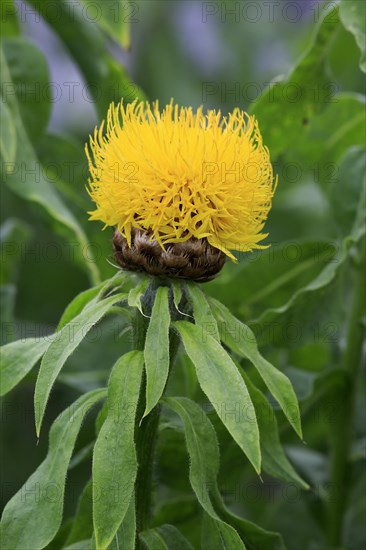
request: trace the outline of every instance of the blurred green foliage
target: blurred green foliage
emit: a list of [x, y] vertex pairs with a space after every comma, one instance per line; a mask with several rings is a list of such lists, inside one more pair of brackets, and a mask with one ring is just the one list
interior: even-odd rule
[[[59, 0], [55, 12], [44, 2], [33, 0], [26, 4], [5, 2], [2, 14], [2, 91], [1, 112], [2, 200], [0, 233], [3, 269], [1, 278], [2, 344], [26, 337], [45, 336], [53, 332], [65, 308], [76, 294], [113, 275], [110, 231], [86, 220], [91, 204], [86, 191], [87, 173], [84, 144], [97, 121], [102, 121], [111, 100], [147, 98], [165, 103], [172, 97], [181, 104], [221, 109], [225, 113], [238, 106], [256, 115], [272, 157], [279, 182], [267, 227], [271, 249], [238, 255], [239, 264], [228, 263], [218, 279], [204, 286], [208, 293], [222, 302], [254, 331], [265, 356], [290, 378], [300, 403], [305, 445], [291, 432], [279, 407], [271, 401], [282, 444], [297, 473], [311, 486], [309, 492], [278, 475], [278, 463], [259, 480], [212, 410], [205, 411], [217, 431], [221, 458], [218, 485], [230, 511], [280, 535], [290, 550], [337, 548], [357, 550], [366, 546], [365, 513], [365, 377], [353, 364], [351, 379], [343, 365], [357, 268], [364, 253], [365, 201], [365, 3], [357, 0], [341, 0], [339, 11], [335, 2], [297, 1], [297, 12], [284, 0], [273, 4], [258, 2], [250, 8], [245, 2], [153, 1], [96, 3], [105, 15], [95, 20], [86, 0], [78, 5], [72, 17], [67, 1]], [[201, 534], [200, 511], [188, 481], [189, 464], [182, 424], [167, 410], [159, 437], [156, 470], [156, 506], [153, 526], [171, 523], [197, 548]], [[45, 419], [44, 434], [57, 414], [83, 393], [104, 386], [114, 361], [132, 346], [127, 336], [128, 320], [111, 312], [71, 355], [55, 386]], [[19, 385], [2, 399], [4, 467], [2, 507], [46, 456], [47, 438], [42, 436], [38, 446], [34, 429], [33, 396], [36, 373], [31, 370]], [[88, 103], [90, 116], [75, 123], [67, 117], [68, 103], [55, 101], [49, 83], [63, 84], [57, 65], [51, 67], [37, 42], [46, 25], [57, 38], [57, 45], [77, 68], [82, 87], [88, 85], [93, 101]], [[91, 473], [90, 446], [94, 431], [95, 414], [86, 420], [75, 448], [86, 458], [69, 470], [65, 502], [65, 524], [49, 550], [82, 540], [66, 520], [75, 512], [77, 501]], [[208, 405], [189, 362], [180, 356], [168, 386], [168, 396], [183, 396]], [[266, 388], [251, 364], [239, 354], [236, 359], [259, 390], [251, 390], [258, 403], [266, 403]], [[220, 538], [219, 528], [208, 515], [202, 527], [214, 546]], [[343, 470], [333, 464], [342, 443], [342, 431], [346, 448]], [[56, 129], [50, 118], [54, 110], [66, 110]], [[169, 541], [179, 536], [164, 528], [160, 536]], [[90, 517], [91, 511], [80, 502], [80, 517]], [[23, 15], [32, 5], [39, 17]], [[272, 548], [282, 547], [274, 534]], [[347, 388], [352, 387], [351, 403]]]

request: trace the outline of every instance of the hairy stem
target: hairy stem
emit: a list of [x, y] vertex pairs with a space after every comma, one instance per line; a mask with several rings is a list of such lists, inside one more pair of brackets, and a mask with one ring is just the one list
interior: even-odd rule
[[362, 359], [362, 354], [364, 331], [362, 324], [362, 319], [366, 309], [365, 298], [365, 286], [364, 282], [365, 272], [364, 245], [361, 246], [362, 259], [356, 276], [353, 299], [349, 320], [346, 346], [343, 361], [343, 365], [346, 376], [344, 385], [337, 394], [338, 421], [333, 434], [333, 444], [331, 460], [329, 505], [328, 510], [329, 515], [328, 540], [331, 547], [339, 547], [342, 542], [343, 519], [347, 500], [349, 474], [348, 459], [352, 441], [354, 420], [355, 398], [359, 369]]

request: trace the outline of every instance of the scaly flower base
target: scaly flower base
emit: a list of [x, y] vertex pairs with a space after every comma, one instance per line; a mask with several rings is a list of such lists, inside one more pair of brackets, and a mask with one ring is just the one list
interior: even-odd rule
[[127, 240], [119, 231], [115, 230], [113, 241], [114, 256], [119, 265], [124, 269], [132, 271], [146, 272], [152, 275], [184, 278], [193, 280], [197, 282], [205, 282], [214, 278], [220, 271], [225, 263], [226, 255], [218, 249], [210, 245], [206, 239], [190, 239], [185, 242], [167, 244], [164, 251], [156, 240], [151, 240], [151, 233], [145, 232], [138, 229], [131, 229], [131, 246], [128, 246]]

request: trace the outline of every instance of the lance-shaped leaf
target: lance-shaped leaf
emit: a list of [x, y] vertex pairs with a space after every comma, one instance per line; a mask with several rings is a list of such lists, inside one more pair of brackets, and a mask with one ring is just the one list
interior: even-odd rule
[[218, 341], [220, 341], [219, 333], [216, 320], [211, 310], [211, 308], [202, 290], [195, 284], [190, 283], [187, 286], [190, 298], [192, 302], [193, 306], [193, 311], [195, 323], [203, 329], [207, 333], [214, 337]]
[[[128, 103], [137, 98], [143, 100], [144, 96], [138, 86], [132, 82], [123, 66], [114, 59], [110, 54], [107, 41], [102, 31], [97, 24], [101, 23], [100, 12], [98, 22], [94, 21], [89, 17], [85, 17], [83, 4], [81, 2], [75, 3], [71, 11], [68, 0], [57, 0], [57, 17], [51, 14], [52, 10], [47, 9], [48, 4], [34, 0], [29, 0], [30, 4], [37, 10], [59, 36], [72, 57], [80, 69], [94, 97], [98, 113], [103, 118], [109, 106], [112, 101], [120, 101], [121, 97]], [[95, 11], [96, 2], [91, 2]], [[114, 8], [118, 10], [117, 1]], [[108, 2], [103, 2], [104, 7]], [[128, 18], [128, 10], [125, 14]], [[119, 16], [118, 22], [122, 21]]]
[[135, 550], [136, 533], [136, 511], [134, 495], [132, 495], [129, 506], [122, 522], [118, 530], [113, 539], [112, 543], [109, 545], [108, 550], [124, 550], [122, 549], [130, 550], [128, 549]]
[[[72, 241], [76, 241], [79, 246], [75, 257], [88, 272], [92, 281], [98, 281], [99, 277], [98, 270], [94, 262], [86, 261], [82, 253], [88, 245], [88, 241], [84, 232], [77, 220], [55, 190], [52, 183], [41, 168], [33, 146], [32, 131], [38, 135], [42, 128], [39, 124], [45, 124], [47, 113], [39, 113], [39, 108], [43, 102], [38, 102], [37, 109], [33, 109], [30, 117], [25, 120], [21, 105], [14, 94], [7, 94], [6, 100], [15, 126], [17, 143], [15, 160], [10, 164], [5, 165], [3, 171], [4, 181], [11, 191], [25, 200], [39, 204], [47, 213], [53, 221], [53, 226], [63, 234], [67, 233]], [[1, 81], [11, 87], [14, 85], [8, 64], [15, 63], [18, 58], [30, 60], [21, 64], [19, 68], [16, 64], [15, 70], [28, 70], [28, 74], [18, 75], [18, 82], [26, 83], [29, 79], [33, 83], [35, 78], [33, 69], [32, 52], [37, 50], [37, 59], [42, 55], [28, 40], [17, 38], [12, 38], [5, 43], [5, 55], [0, 48], [1, 64]], [[36, 129], [33, 110], [40, 115]], [[41, 83], [47, 81], [47, 77], [40, 79]], [[14, 48], [17, 54], [14, 58]]]
[[57, 330], [60, 330], [77, 316], [81, 313], [85, 306], [91, 302], [95, 298], [96, 298], [100, 290], [104, 285], [106, 283], [102, 283], [94, 287], [88, 289], [78, 294], [68, 305], [63, 313], [58, 325]]
[[356, 147], [351, 147], [341, 159], [339, 166], [339, 177], [330, 189], [329, 196], [332, 206], [338, 229], [344, 237], [352, 236], [356, 238], [359, 231], [365, 232], [365, 212], [366, 190], [365, 192], [366, 157], [364, 148]]
[[122, 285], [125, 281], [126, 277], [126, 273], [122, 272], [117, 272], [114, 276], [107, 280], [102, 282], [101, 283], [78, 294], [68, 305], [65, 309], [58, 324], [57, 331], [61, 330], [64, 326], [82, 312], [86, 305], [93, 301], [94, 302], [100, 300], [104, 297], [107, 297], [111, 291], [116, 292], [117, 290], [121, 290]]
[[281, 445], [279, 435], [276, 417], [273, 409], [263, 393], [254, 386], [246, 374], [242, 373], [255, 408], [259, 427], [263, 469], [268, 473], [274, 477], [292, 483], [303, 489], [308, 489], [309, 485], [300, 478], [287, 458]]
[[166, 398], [163, 402], [181, 417], [184, 425], [187, 446], [190, 458], [190, 467], [189, 476], [192, 487], [202, 507], [219, 526], [218, 528], [227, 542], [227, 548], [234, 550], [245, 547], [238, 535], [232, 527], [221, 520], [217, 514], [212, 503], [211, 493], [218, 491], [217, 486], [217, 475], [219, 467], [219, 455], [217, 439], [212, 425], [205, 415], [202, 409], [193, 402], [186, 398]]
[[8, 503], [4, 511], [1, 526], [1, 535], [2, 547], [17, 550], [23, 550], [29, 548], [36, 550], [44, 548], [55, 536], [60, 526], [62, 517], [65, 481], [69, 462], [83, 419], [91, 407], [106, 395], [106, 389], [98, 389], [82, 396], [58, 417], [51, 428], [48, 454], [44, 461]]
[[254, 550], [268, 548], [272, 550], [286, 550], [282, 537], [279, 533], [268, 531], [250, 521], [243, 519], [229, 511], [225, 506], [220, 495], [219, 495], [216, 501], [216, 507], [220, 514], [220, 516], [236, 529], [242, 539], [245, 543], [248, 550]]
[[253, 332], [244, 324], [234, 317], [226, 307], [215, 299], [210, 298], [209, 302], [219, 323], [219, 327], [221, 340], [237, 354], [249, 360], [257, 370], [270, 391], [280, 405], [284, 413], [293, 427], [300, 437], [302, 436], [300, 414], [297, 398], [290, 381], [286, 376], [266, 360], [259, 352], [255, 336]]
[[[39, 93], [25, 94], [23, 89], [26, 89], [36, 82], [40, 90], [44, 89], [49, 86], [50, 74], [46, 58], [39, 48], [32, 42], [26, 38], [18, 36], [4, 39], [2, 43], [6, 60], [10, 73], [11, 80], [14, 86], [13, 91], [15, 95], [20, 113], [24, 128], [30, 140], [33, 144], [38, 144], [46, 129], [52, 108], [51, 95]], [[6, 82], [3, 90], [6, 94]], [[8, 97], [4, 97], [6, 102]]]
[[[136, 534], [136, 517], [135, 500], [134, 495], [132, 495], [128, 509], [121, 524], [108, 547], [108, 550], [135, 550]], [[93, 536], [87, 550], [97, 550], [95, 535]]]
[[190, 482], [200, 504], [212, 517], [219, 520], [219, 517], [214, 509], [211, 499], [211, 491], [216, 487], [216, 480], [219, 468], [219, 450], [216, 435], [212, 425], [199, 405], [188, 399], [183, 397], [168, 397], [163, 399], [163, 403], [166, 405], [180, 417], [183, 422], [187, 446], [190, 458], [190, 467], [189, 474]]
[[137, 462], [134, 438], [135, 419], [143, 369], [143, 351], [131, 351], [120, 358], [113, 368], [108, 387], [108, 413], [97, 439], [94, 450], [93, 469], [93, 480], [95, 491], [93, 506], [93, 517], [96, 542], [96, 547], [100, 550], [106, 549], [111, 543], [129, 508], [137, 472]]
[[155, 528], [146, 530], [139, 533], [139, 536], [146, 546], [148, 550], [193, 550], [193, 548], [187, 540], [174, 525], [165, 524]]
[[186, 351], [195, 366], [198, 379], [202, 389], [213, 405], [218, 415], [236, 442], [247, 456], [257, 472], [259, 472], [261, 462], [258, 427], [254, 407], [243, 379], [233, 361], [221, 345], [209, 334], [203, 334], [201, 328], [185, 321], [178, 321], [173, 324], [180, 334]]
[[[84, 488], [79, 498], [77, 508], [72, 523], [70, 531], [65, 542], [65, 547], [81, 541], [90, 540], [93, 534], [92, 510], [93, 484], [91, 479]], [[90, 543], [88, 549], [89, 550]]]
[[[90, 480], [85, 487], [79, 499], [77, 509], [68, 535], [65, 544], [66, 548], [79, 548], [83, 550], [96, 550], [95, 538], [93, 534], [93, 513], [92, 509], [93, 501], [93, 482]], [[130, 504], [122, 523], [107, 550], [117, 550], [134, 548], [136, 533], [136, 522], [135, 503], [132, 495]]]
[[75, 454], [70, 462], [69, 466], [69, 470], [71, 470], [76, 467], [83, 462], [88, 459], [91, 458], [93, 449], [94, 447], [94, 441], [92, 441], [83, 447]]
[[98, 15], [97, 20], [99, 26], [104, 31], [113, 39], [117, 41], [123, 48], [129, 49], [131, 45], [130, 32], [130, 22], [138, 22], [138, 13], [139, 7], [136, 2], [130, 3], [129, 0], [82, 0], [85, 5], [95, 10], [96, 14]]
[[3, 396], [16, 386], [30, 371], [44, 354], [51, 344], [55, 337], [55, 334], [41, 338], [37, 337], [14, 341], [6, 345], [1, 348], [0, 367], [0, 395]]
[[141, 314], [143, 314], [141, 301], [149, 285], [149, 279], [147, 276], [143, 276], [142, 280], [132, 289], [129, 291], [128, 300], [128, 305], [131, 307], [135, 307], [139, 310]]
[[[349, 257], [349, 250], [353, 243], [358, 242], [365, 230], [365, 223], [358, 224], [355, 219], [355, 223], [358, 228], [356, 234], [347, 237], [340, 243], [337, 253], [314, 279], [294, 292], [290, 299], [284, 304], [279, 307], [265, 309], [261, 315], [249, 324], [261, 343], [279, 344], [287, 347], [291, 345], [288, 335], [288, 327], [293, 327], [300, 330], [299, 334], [320, 338], [314, 330], [314, 311], [316, 311], [317, 326], [326, 326], [329, 321], [328, 312], [332, 307], [334, 302], [332, 290], [337, 282]], [[327, 339], [333, 336], [325, 332], [323, 338]], [[276, 330], [268, 331], [268, 327], [275, 327]]]
[[42, 360], [36, 384], [34, 400], [35, 404], [36, 431], [38, 436], [39, 434], [48, 398], [57, 376], [68, 358], [85, 337], [89, 331], [107, 312], [116, 303], [126, 298], [126, 294], [119, 293], [95, 303], [86, 306], [82, 312], [60, 330], [45, 354]]
[[146, 405], [144, 417], [155, 407], [163, 393], [168, 378], [169, 370], [169, 332], [170, 320], [168, 287], [159, 287], [156, 294], [151, 316], [146, 335], [144, 353], [146, 373]]
[[[274, 82], [265, 91], [252, 105], [251, 113], [256, 115], [260, 122], [262, 135], [266, 144], [271, 152], [271, 157], [275, 158], [302, 137], [306, 132], [308, 125], [318, 112], [325, 107], [333, 90], [332, 83], [328, 75], [327, 66], [327, 50], [340, 27], [338, 12], [338, 7], [333, 4], [320, 22], [315, 34], [313, 42], [308, 50], [286, 79]], [[317, 82], [318, 96], [314, 100], [314, 82]]]
[[182, 286], [180, 281], [176, 279], [171, 279], [171, 281], [170, 281], [173, 294], [173, 299], [175, 308], [179, 311], [179, 305], [181, 301], [183, 293], [182, 290]]
[[232, 528], [229, 530], [227, 529], [228, 525], [220, 521], [216, 520], [206, 513], [204, 513], [203, 517], [202, 540], [202, 548], [211, 548], [217, 550], [244, 549], [246, 548], [236, 531]]
[[324, 110], [314, 118], [307, 128], [306, 134], [297, 142], [294, 157], [301, 164], [316, 167], [315, 177], [327, 193], [332, 184], [343, 185], [338, 165], [340, 159], [350, 147], [358, 146], [366, 147], [366, 123], [364, 115], [366, 98], [362, 94], [347, 92], [337, 93], [335, 99], [330, 102]]
[[189, 476], [192, 487], [202, 507], [212, 520], [214, 529], [222, 534], [227, 543], [227, 548], [243, 548], [238, 532], [242, 540], [249, 548], [272, 548], [276, 550], [284, 549], [281, 537], [276, 533], [266, 531], [249, 521], [240, 518], [231, 513], [224, 505], [217, 484], [217, 477], [219, 469], [219, 449], [215, 430], [205, 413], [197, 404], [187, 398], [179, 397], [167, 397], [163, 402], [180, 417], [183, 423], [187, 447], [190, 458], [190, 471]]
[[[243, 319], [253, 319], [262, 313], [266, 308], [280, 306], [290, 299], [294, 292], [312, 280], [321, 270], [324, 266], [334, 258], [336, 251], [335, 243], [331, 241], [311, 241], [283, 242], [278, 245], [259, 252], [255, 257], [247, 256], [246, 260], [236, 265], [227, 265], [231, 270], [226, 271], [226, 280], [220, 277], [209, 283], [207, 288], [208, 294], [226, 305], [233, 314]], [[245, 286], [241, 282], [245, 280]]]

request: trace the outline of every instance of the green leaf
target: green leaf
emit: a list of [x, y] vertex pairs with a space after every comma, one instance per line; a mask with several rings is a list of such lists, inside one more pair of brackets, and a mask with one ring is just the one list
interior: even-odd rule
[[217, 550], [229, 550], [244, 549], [246, 548], [239, 536], [234, 529], [228, 530], [225, 523], [216, 520], [206, 513], [203, 516], [202, 543], [202, 548], [211, 548]]
[[248, 326], [236, 319], [226, 307], [212, 297], [209, 302], [219, 323], [219, 328], [221, 340], [236, 353], [240, 356], [249, 360], [258, 371], [261, 377], [272, 394], [280, 405], [284, 413], [299, 436], [302, 437], [300, 413], [297, 398], [290, 381], [286, 376], [267, 361], [259, 352], [255, 336]]
[[236, 529], [240, 536], [247, 546], [248, 550], [255, 550], [263, 548], [269, 548], [272, 550], [286, 550], [282, 537], [279, 533], [265, 530], [252, 522], [241, 518], [230, 512], [224, 505], [221, 498], [216, 504], [221, 516]]
[[366, 73], [366, 4], [361, 0], [341, 0], [340, 5], [340, 19], [346, 29], [352, 33], [361, 52], [360, 67], [363, 72]]
[[56, 335], [54, 340], [43, 357], [40, 368], [36, 384], [34, 400], [35, 407], [36, 429], [37, 435], [39, 435], [47, 401], [56, 378], [68, 358], [84, 338], [89, 331], [107, 312], [116, 303], [126, 298], [126, 294], [120, 293], [95, 303], [92, 303], [88, 306], [68, 324], [63, 327]]
[[314, 124], [310, 127], [308, 136], [312, 143], [313, 149], [318, 151], [322, 155], [321, 160], [330, 160], [336, 162], [345, 153], [347, 148], [354, 145], [366, 146], [366, 137], [365, 133], [366, 123], [362, 113], [364, 113], [366, 100], [364, 96], [358, 94], [344, 93], [336, 96], [337, 101], [330, 104], [318, 118], [314, 120]]
[[204, 510], [216, 519], [220, 519], [213, 507], [211, 496], [211, 492], [217, 484], [216, 480], [219, 468], [219, 453], [218, 444], [214, 428], [202, 409], [195, 402], [183, 397], [168, 397], [163, 399], [163, 403], [169, 407], [174, 412], [179, 415], [183, 422], [187, 446], [190, 458], [190, 467], [189, 474], [190, 482], [198, 500]]
[[69, 545], [62, 550], [90, 550], [91, 546], [91, 541], [90, 539], [86, 539], [86, 540], [76, 542]]
[[[306, 241], [296, 243], [287, 242], [249, 258], [237, 267], [237, 272], [233, 272], [228, 280], [221, 285], [219, 279], [214, 284], [208, 283], [207, 289], [211, 295], [223, 302], [241, 319], [246, 319], [249, 326], [254, 332], [260, 346], [268, 344], [276, 346], [292, 347], [304, 344], [309, 340], [326, 343], [338, 336], [334, 333], [340, 304], [336, 298], [336, 289], [347, 260], [349, 244], [335, 241]], [[361, 231], [365, 224], [360, 220], [353, 229], [359, 227]], [[357, 231], [352, 237], [355, 242], [361, 237]], [[342, 183], [339, 179], [335, 184], [335, 190]], [[235, 295], [230, 291], [231, 287], [237, 289]], [[360, 199], [360, 213], [362, 213], [362, 200]], [[245, 285], [240, 284], [242, 280], [246, 281]]]
[[[93, 534], [92, 509], [93, 489], [93, 484], [91, 480], [86, 485], [79, 498], [75, 515], [72, 522], [72, 526], [64, 546], [67, 546], [91, 538]], [[88, 549], [90, 550], [90, 541]]]
[[366, 98], [360, 94], [346, 93], [341, 93], [336, 95], [332, 102], [309, 124], [305, 133], [296, 145], [295, 153], [297, 162], [303, 162], [314, 170], [316, 180], [327, 190], [332, 182], [336, 182], [339, 178], [339, 159], [345, 154], [349, 147], [358, 146], [366, 147], [366, 124], [364, 115]]
[[[246, 259], [233, 267], [228, 279], [221, 282], [221, 276], [207, 286], [207, 290], [210, 295], [222, 302], [237, 316], [244, 319], [254, 319], [267, 308], [281, 306], [288, 301], [297, 290], [313, 280], [327, 263], [333, 260], [336, 253], [335, 243], [330, 241], [311, 241], [273, 243], [269, 249], [248, 255]], [[241, 283], [245, 280], [245, 285]]]
[[242, 373], [255, 408], [259, 427], [263, 469], [268, 473], [274, 477], [290, 483], [294, 483], [299, 487], [303, 489], [309, 489], [308, 484], [302, 480], [288, 460], [281, 445], [279, 435], [277, 422], [275, 414], [270, 404], [262, 392], [255, 387], [245, 373]]
[[32, 233], [31, 227], [20, 219], [14, 218], [8, 218], [0, 227], [0, 240], [2, 263], [2, 268], [0, 276], [0, 280], [1, 284], [12, 283], [16, 280], [18, 266], [22, 257], [22, 250], [31, 237]]
[[211, 402], [220, 418], [236, 442], [241, 448], [248, 458], [257, 472], [259, 472], [261, 462], [258, 427], [254, 408], [244, 382], [236, 366], [228, 354], [218, 342], [208, 334], [203, 334], [200, 328], [185, 321], [178, 321], [173, 324], [180, 334], [187, 354], [195, 365], [198, 379], [202, 389]]
[[17, 36], [19, 33], [19, 24], [17, 15], [18, 13], [19, 6], [17, 6], [13, 0], [9, 0], [3, 4], [4, 13], [2, 15], [1, 26], [1, 30], [3, 38], [13, 36]]
[[194, 316], [195, 324], [202, 327], [203, 331], [211, 335], [215, 340], [220, 341], [220, 339], [216, 320], [212, 312], [209, 304], [202, 290], [195, 284], [189, 283], [187, 286], [190, 297], [193, 304], [193, 312]]
[[14, 319], [14, 315], [16, 295], [17, 290], [15, 284], [2, 284], [0, 287], [0, 309], [1, 313], [0, 330], [1, 331], [0, 344], [3, 345], [10, 343], [15, 338], [16, 330], [16, 325]]
[[90, 208], [90, 198], [87, 193], [85, 187], [86, 175], [88, 172], [88, 163], [84, 148], [84, 143], [79, 142], [71, 135], [62, 135], [48, 133], [44, 133], [37, 143], [37, 151], [38, 157], [45, 170], [52, 177], [52, 181], [61, 194], [81, 210], [84, 215]]
[[135, 287], [130, 290], [128, 297], [128, 305], [131, 307], [135, 307], [139, 310], [142, 315], [144, 315], [142, 308], [141, 300], [142, 300], [149, 285], [150, 281], [147, 276], [143, 276], [141, 280], [137, 284]]
[[140, 532], [139, 536], [146, 546], [147, 550], [193, 550], [193, 548], [187, 540], [174, 525], [165, 524], [158, 527]]
[[[153, 525], [158, 526], [166, 524], [178, 525], [185, 529], [185, 532], [190, 532], [190, 539], [195, 548], [196, 547], [195, 543], [199, 541], [200, 523], [197, 519], [201, 517], [201, 510], [197, 501], [197, 500], [193, 494], [184, 493], [183, 495], [169, 498], [159, 502], [155, 512]], [[185, 469], [180, 471], [178, 467], [176, 479], [182, 476], [183, 471], [185, 474]], [[173, 461], [177, 455], [172, 449]]]
[[75, 454], [70, 462], [69, 466], [69, 470], [73, 469], [86, 460], [92, 457], [92, 454], [94, 446], [94, 442], [92, 441], [83, 447]]
[[139, 351], [132, 351], [121, 357], [116, 363], [112, 371], [108, 387], [108, 414], [99, 434], [94, 448], [93, 469], [93, 482], [98, 490], [95, 496], [93, 504], [93, 515], [97, 550], [106, 549], [113, 539], [127, 512], [134, 489], [134, 485], [137, 473], [137, 461], [134, 440], [135, 419], [143, 369], [143, 353]]
[[17, 327], [14, 316], [17, 288], [15, 284], [18, 277], [19, 265], [22, 258], [22, 252], [31, 235], [31, 230], [29, 226], [21, 220], [14, 218], [8, 218], [0, 227], [1, 266], [0, 279], [0, 308], [1, 314], [0, 329], [1, 331], [0, 344], [5, 345], [17, 338]]
[[228, 547], [235, 549], [243, 546], [233, 527], [238, 530], [243, 541], [251, 548], [266, 548], [283, 549], [283, 544], [280, 535], [264, 530], [253, 523], [240, 518], [233, 514], [225, 507], [217, 486], [217, 477], [219, 469], [219, 448], [215, 431], [210, 421], [202, 409], [195, 403], [187, 398], [179, 397], [164, 398], [163, 402], [181, 418], [183, 422], [187, 446], [190, 458], [190, 465], [189, 476], [192, 487], [201, 505], [206, 512], [217, 523], [215, 529], [219, 529], [233, 545]]
[[353, 147], [342, 157], [339, 167], [339, 176], [331, 188], [329, 194], [335, 218], [341, 234], [345, 237], [352, 234], [357, 235], [359, 228], [365, 226], [365, 187], [366, 157], [364, 149]]
[[[325, 15], [319, 25], [312, 44], [304, 56], [295, 67], [287, 78], [270, 86], [252, 105], [251, 111], [258, 118], [265, 143], [274, 158], [291, 146], [302, 136], [307, 126], [314, 116], [325, 106], [331, 95], [334, 85], [327, 75], [327, 69], [326, 58], [328, 49], [339, 28], [338, 6], [334, 6]], [[313, 87], [316, 82], [316, 91]]]
[[68, 465], [81, 424], [86, 414], [93, 405], [106, 396], [106, 389], [94, 391], [82, 396], [58, 417], [51, 428], [49, 448], [47, 457], [22, 487], [7, 504], [4, 511], [1, 526], [1, 533], [2, 547], [23, 550], [28, 547], [34, 550], [42, 549], [54, 538], [61, 524], [63, 507], [64, 489]]
[[[23, 37], [14, 37], [3, 40], [2, 44], [9, 69], [11, 82], [18, 104], [20, 113], [24, 128], [31, 143], [36, 145], [41, 138], [46, 129], [51, 112], [51, 95], [48, 91], [50, 76], [46, 58], [34, 43]], [[33, 93], [25, 93], [25, 90], [32, 90]]]
[[169, 329], [170, 323], [169, 300], [169, 288], [160, 286], [157, 290], [153, 307], [150, 321], [147, 329], [144, 352], [146, 375], [146, 405], [144, 417], [155, 407], [162, 395], [168, 378], [170, 361], [169, 352]]
[[[78, 505], [69, 535], [65, 544], [69, 545], [87, 543], [89, 544], [85, 546], [87, 550], [92, 550], [96, 549], [95, 538], [93, 534], [93, 489], [94, 483], [89, 481], [79, 499]], [[135, 546], [136, 530], [136, 518], [134, 496], [132, 495], [128, 510], [111, 543], [108, 547], [108, 550], [112, 550], [133, 549]]]
[[75, 4], [71, 11], [68, 0], [57, 0], [57, 18], [51, 10], [47, 9], [47, 4], [36, 0], [29, 0], [29, 2], [44, 18], [58, 35], [74, 60], [79, 67], [93, 95], [100, 118], [104, 118], [111, 101], [119, 102], [123, 98], [126, 104], [137, 98], [144, 100], [144, 94], [130, 78], [126, 70], [109, 54], [108, 42], [97, 23], [84, 15], [82, 3]]
[[3, 162], [7, 163], [7, 165], [12, 163], [15, 161], [16, 153], [16, 129], [10, 111], [7, 106], [3, 101], [1, 97], [0, 108], [0, 114], [2, 123], [1, 125], [0, 148], [0, 154], [2, 158]]
[[92, 8], [99, 25], [110, 37], [118, 42], [124, 49], [129, 49], [131, 44], [130, 29], [130, 22], [137, 22], [138, 7], [137, 4], [132, 4], [127, 0], [83, 0], [83, 3], [92, 11], [90, 8]]
[[43, 338], [37, 337], [18, 340], [5, 345], [1, 348], [0, 365], [0, 395], [2, 396], [6, 394], [11, 390], [26, 376], [48, 349], [55, 338], [55, 334]]
[[[5, 183], [15, 194], [28, 201], [37, 203], [47, 212], [57, 231], [68, 236], [72, 242], [76, 241], [79, 245], [75, 257], [87, 271], [94, 282], [98, 282], [99, 274], [94, 262], [85, 261], [82, 253], [88, 246], [88, 242], [84, 232], [74, 216], [57, 194], [52, 185], [41, 168], [31, 141], [26, 132], [17, 100], [15, 95], [8, 94], [7, 101], [17, 133], [17, 148], [15, 161], [10, 165], [4, 166], [3, 175]], [[14, 86], [2, 47], [0, 51], [1, 82], [11, 88]], [[26, 43], [22, 40], [22, 48], [26, 48]]]
[[[222, 521], [213, 507], [211, 492], [215, 493], [218, 491], [217, 486], [217, 475], [219, 468], [219, 451], [215, 432], [213, 427], [201, 408], [192, 401], [183, 397], [169, 397], [164, 399], [164, 403], [180, 416], [183, 422], [187, 445], [190, 459], [189, 476], [190, 482], [198, 500], [202, 507], [210, 516], [215, 521], [215, 525], [227, 542], [227, 548], [231, 548], [235, 550], [238, 548], [245, 548], [239, 536], [231, 526]], [[208, 545], [209, 548], [217, 548], [214, 546]]]
[[176, 279], [171, 279], [171, 285], [173, 292], [173, 299], [176, 310], [179, 311], [179, 305], [182, 299], [183, 292], [182, 291], [182, 285], [180, 281]]
[[[288, 347], [292, 344], [298, 345], [299, 339], [308, 335], [317, 340], [334, 338], [334, 323], [329, 320], [329, 310], [334, 304], [334, 286], [348, 258], [350, 246], [359, 239], [364, 229], [362, 227], [359, 233], [346, 239], [339, 245], [339, 249], [334, 257], [312, 281], [297, 290], [287, 302], [280, 307], [268, 308], [256, 319], [250, 322], [250, 326], [256, 334], [258, 340], [262, 343], [269, 343]], [[314, 321], [314, 311], [318, 312], [317, 317]], [[329, 327], [330, 335], [326, 333], [327, 327]], [[325, 329], [325, 335], [321, 334]]]
[[49, 544], [44, 547], [44, 550], [63, 550], [65, 546], [67, 537], [71, 527], [71, 522], [72, 524], [71, 518], [67, 518], [62, 524], [56, 535]]
[[[136, 532], [136, 517], [135, 502], [134, 495], [132, 495], [129, 506], [122, 522], [112, 541], [108, 547], [108, 550], [135, 550]], [[95, 535], [93, 535], [91, 543], [88, 550], [98, 550], [96, 544]]]
[[63, 313], [61, 318], [57, 327], [57, 331], [59, 331], [73, 319], [83, 311], [84, 307], [88, 304], [99, 295], [100, 290], [105, 286], [105, 281], [96, 286], [88, 289], [78, 294], [68, 305]]
[[122, 550], [124, 549], [129, 550], [135, 550], [136, 530], [136, 514], [134, 494], [133, 496], [132, 494], [129, 506], [122, 522], [111, 544], [109, 545], [108, 550]]

